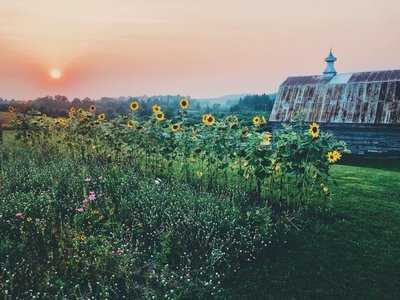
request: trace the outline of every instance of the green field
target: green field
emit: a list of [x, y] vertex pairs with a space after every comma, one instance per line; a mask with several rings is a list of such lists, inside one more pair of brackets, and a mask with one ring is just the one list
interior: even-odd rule
[[[398, 162], [378, 161], [366, 161], [374, 167], [349, 166], [339, 165], [333, 169], [333, 175], [336, 181], [332, 204], [334, 213], [338, 215], [338, 219], [331, 224], [310, 227], [304, 232], [290, 236], [287, 249], [277, 248], [276, 257], [267, 259], [256, 268], [252, 267], [248, 278], [247, 285], [243, 285], [243, 279], [238, 279], [243, 289], [242, 296], [255, 293], [255, 297], [262, 298], [268, 294], [274, 299], [398, 299], [400, 294], [400, 167]], [[390, 171], [375, 166], [390, 165]]]

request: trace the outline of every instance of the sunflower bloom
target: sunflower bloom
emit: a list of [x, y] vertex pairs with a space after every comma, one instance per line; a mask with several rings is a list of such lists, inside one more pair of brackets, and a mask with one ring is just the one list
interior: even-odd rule
[[99, 121], [103, 121], [107, 118], [106, 117], [105, 113], [103, 113], [99, 115], [98, 118]]
[[336, 162], [340, 160], [342, 156], [342, 154], [337, 150], [333, 150], [335, 151], [332, 151], [334, 156], [336, 160]]
[[10, 113], [15, 113], [16, 112], [16, 108], [14, 106], [10, 106], [9, 105], [8, 110]]
[[319, 126], [317, 123], [313, 122], [312, 124], [311, 122], [309, 129], [309, 133], [313, 139], [317, 139], [318, 138], [320, 133]]
[[183, 109], [187, 109], [189, 107], [189, 103], [188, 99], [184, 98], [180, 100], [180, 107]]
[[89, 111], [93, 113], [96, 111], [96, 106], [95, 105], [91, 105], [89, 108]]
[[269, 132], [264, 132], [262, 138], [262, 145], [270, 145], [271, 143], [272, 134]]
[[334, 150], [327, 153], [327, 159], [329, 163], [335, 163], [339, 160], [340, 160], [342, 156], [340, 152], [336, 150]]
[[252, 119], [252, 121], [253, 125], [257, 126], [261, 125], [262, 121], [262, 119], [258, 116], [254, 116]]
[[338, 162], [342, 157], [342, 155], [339, 151], [335, 150], [334, 152], [337, 159]]
[[152, 106], [152, 110], [154, 114], [155, 113], [156, 114], [161, 112], [161, 109], [159, 105], [155, 104]]
[[138, 101], [134, 100], [136, 101], [131, 102], [130, 107], [131, 110], [134, 111], [138, 110], [140, 106]]
[[212, 126], [215, 122], [215, 119], [211, 114], [207, 114], [203, 116], [203, 123], [208, 126]]
[[172, 132], [176, 132], [180, 130], [181, 129], [181, 125], [178, 123], [174, 124], [173, 123], [170, 127], [170, 128]]
[[130, 130], [131, 129], [135, 127], [135, 125], [134, 121], [130, 120], [127, 122], [127, 126]]
[[164, 113], [160, 111], [161, 112], [156, 113], [156, 116], [155, 114], [157, 121], [162, 121], [166, 118], [165, 117]]

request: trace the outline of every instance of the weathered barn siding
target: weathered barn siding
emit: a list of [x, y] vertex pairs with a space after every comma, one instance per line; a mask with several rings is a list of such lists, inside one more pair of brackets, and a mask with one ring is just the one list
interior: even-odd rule
[[308, 122], [316, 122], [327, 125], [341, 125], [332, 129], [336, 135], [349, 143], [350, 147], [360, 152], [372, 152], [376, 151], [385, 152], [400, 151], [400, 70], [392, 71], [368, 72], [357, 73], [339, 74], [332, 77], [318, 76], [290, 77], [280, 86], [270, 119], [271, 123], [289, 122], [296, 113], [302, 113]]

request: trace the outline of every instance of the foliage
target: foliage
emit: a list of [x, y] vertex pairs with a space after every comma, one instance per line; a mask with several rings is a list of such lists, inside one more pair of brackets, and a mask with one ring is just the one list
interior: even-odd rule
[[245, 213], [237, 208], [233, 198], [219, 198], [206, 193], [197, 193], [178, 182], [143, 177], [132, 164], [113, 162], [100, 164], [95, 160], [82, 161], [66, 156], [59, 156], [57, 152], [47, 153], [45, 160], [43, 151], [22, 149], [2, 153], [0, 201], [0, 290], [3, 297], [22, 298], [51, 298], [55, 297], [72, 298], [118, 298], [124, 296], [130, 298], [203, 298], [217, 297], [222, 291], [224, 280], [228, 274], [238, 272], [242, 263], [252, 261], [270, 246], [272, 232], [269, 208], [249, 208]]
[[163, 112], [156, 111], [149, 119], [142, 119], [137, 115], [142, 108], [138, 101], [139, 108], [132, 111], [130, 115], [122, 115], [110, 121], [100, 119], [106, 114], [72, 108], [68, 118], [51, 119], [43, 115], [17, 115], [15, 126], [18, 137], [31, 144], [40, 143], [44, 147], [58, 147], [62, 151], [62, 145], [68, 145], [68, 152], [78, 157], [101, 157], [105, 159], [115, 158], [132, 161], [138, 169], [147, 174], [177, 179], [197, 185], [201, 190], [216, 190], [231, 193], [239, 188], [252, 193], [257, 204], [278, 202], [286, 207], [299, 207], [328, 197], [329, 166], [341, 157], [330, 159], [329, 154], [333, 152], [339, 154], [346, 149], [344, 144], [336, 141], [331, 134], [320, 132], [319, 126], [311, 124], [309, 130], [306, 125], [299, 122], [287, 125], [273, 137], [265, 129], [265, 117], [256, 115], [253, 119], [254, 125], [246, 126], [235, 116], [231, 115], [221, 120], [216, 119], [212, 114], [204, 114], [202, 123], [190, 124], [187, 119], [187, 107], [180, 110], [179, 116], [173, 119], [165, 119]]
[[245, 113], [246, 111], [255, 112], [260, 111], [270, 113], [272, 110], [275, 98], [275, 95], [261, 94], [263, 95], [249, 95], [244, 97], [239, 100], [238, 104], [235, 105], [230, 108], [231, 113], [236, 113], [244, 111]]
[[[0, 233], [1, 291], [13, 297], [30, 297], [105, 298], [109, 297], [190, 299], [224, 297], [226, 283], [245, 266], [268, 252], [271, 246], [286, 241], [285, 235], [293, 229], [299, 230], [307, 216], [326, 210], [330, 197], [329, 167], [338, 160], [346, 147], [331, 135], [320, 131], [318, 124], [304, 124], [300, 122], [289, 124], [273, 135], [269, 132], [263, 115], [255, 115], [250, 126], [232, 114], [222, 119], [208, 112], [196, 124], [188, 120], [189, 99], [181, 99], [178, 117], [170, 118], [157, 103], [144, 107], [140, 101], [132, 101], [129, 114], [110, 119], [93, 104], [86, 110], [71, 107], [67, 117], [53, 119], [39, 112], [19, 113], [11, 109], [15, 115], [13, 126], [19, 145], [1, 150]], [[141, 114], [142, 109], [151, 109], [152, 115], [145, 119]]]

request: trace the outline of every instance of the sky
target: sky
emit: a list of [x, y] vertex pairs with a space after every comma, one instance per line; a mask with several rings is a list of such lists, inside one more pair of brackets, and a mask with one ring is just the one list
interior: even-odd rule
[[338, 59], [336, 66], [338, 72], [349, 72], [390, 69], [400, 69], [400, 0], [274, 0], [93, 0], [0, 0], [0, 98], [31, 99], [41, 96], [60, 94], [70, 97], [90, 98], [147, 95], [176, 94], [198, 97], [212, 97], [230, 94], [275, 92], [286, 76], [320, 74], [324, 68], [324, 59], [332, 47]]

